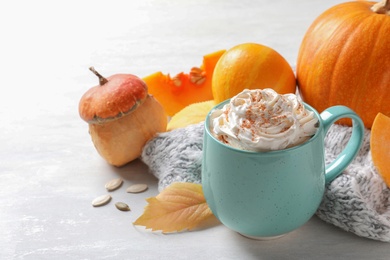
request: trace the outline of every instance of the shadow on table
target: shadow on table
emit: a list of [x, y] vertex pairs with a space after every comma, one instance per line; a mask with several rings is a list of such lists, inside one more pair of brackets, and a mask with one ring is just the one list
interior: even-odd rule
[[119, 177], [126, 181], [135, 182], [141, 182], [145, 183], [149, 185], [156, 185], [157, 187], [158, 180], [153, 174], [149, 172], [147, 165], [146, 165], [139, 159], [137, 159], [121, 167], [117, 167], [109, 165], [111, 171], [116, 173]]
[[278, 239], [265, 241], [256, 240], [252, 240], [244, 237], [239, 234], [236, 235], [236, 242], [246, 249], [248, 256], [252, 256], [252, 259], [287, 259], [292, 260], [297, 259], [301, 260], [310, 259], [314, 259], [318, 260], [323, 259], [378, 259], [389, 259], [390, 255], [390, 245], [384, 242], [363, 238], [352, 233], [346, 232], [336, 227], [322, 221], [318, 217], [314, 216], [311, 220], [302, 227]]

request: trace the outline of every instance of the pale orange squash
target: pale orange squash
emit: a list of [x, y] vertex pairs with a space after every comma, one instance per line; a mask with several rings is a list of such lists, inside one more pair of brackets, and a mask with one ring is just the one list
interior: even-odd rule
[[[363, 1], [346, 2], [332, 7], [319, 16], [308, 29], [301, 44], [297, 61], [297, 77], [298, 89], [304, 101], [308, 103], [321, 112], [328, 107], [335, 105], [345, 105], [354, 110], [362, 119], [366, 127], [370, 128], [377, 113], [381, 112], [386, 115], [390, 115], [390, 39], [389, 35], [390, 29], [390, 0], [385, 0], [379, 3]], [[341, 123], [350, 123], [350, 121], [341, 121]]]
[[291, 93], [295, 93], [296, 89], [296, 81], [294, 73], [291, 67], [288, 63], [278, 52], [271, 48], [257, 43], [244, 43], [233, 47], [224, 53], [218, 62], [215, 68], [212, 81], [212, 91], [215, 102], [219, 103], [227, 99], [231, 98], [245, 89], [258, 89], [271, 88], [280, 94]]
[[390, 188], [390, 127], [390, 117], [386, 116], [382, 113], [378, 113], [373, 123], [371, 131], [370, 142], [370, 147], [373, 163], [389, 188]]
[[161, 104], [168, 115], [172, 116], [185, 107], [193, 103], [205, 101], [213, 99], [211, 87], [212, 77], [216, 63], [225, 51], [224, 49], [210, 54], [203, 56], [203, 64], [199, 67], [193, 67], [189, 73], [180, 73], [173, 77], [168, 74], [164, 74], [161, 72], [157, 72], [143, 78], [148, 87], [148, 92], [156, 98]]
[[84, 93], [79, 102], [79, 111], [80, 117], [88, 123], [92, 141], [99, 154], [110, 164], [116, 166], [122, 166], [138, 158], [141, 154], [143, 148], [146, 143], [158, 133], [166, 131], [167, 121], [167, 117], [160, 103], [152, 96], [148, 94], [147, 87], [145, 83], [135, 75], [129, 74], [116, 74], [106, 78], [101, 75], [92, 67], [90, 69], [99, 79], [99, 85], [93, 87]]

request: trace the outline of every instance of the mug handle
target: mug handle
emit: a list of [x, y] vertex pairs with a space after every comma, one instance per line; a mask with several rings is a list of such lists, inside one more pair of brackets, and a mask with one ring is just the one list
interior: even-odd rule
[[325, 182], [329, 183], [334, 180], [337, 176], [341, 174], [343, 170], [347, 167], [357, 154], [362, 144], [364, 135], [364, 125], [361, 119], [354, 111], [349, 108], [345, 106], [338, 105], [328, 108], [321, 113], [320, 116], [322, 120], [325, 134], [334, 122], [342, 118], [351, 118], [353, 123], [352, 126], [352, 134], [346, 146], [333, 162], [326, 166], [325, 173]]

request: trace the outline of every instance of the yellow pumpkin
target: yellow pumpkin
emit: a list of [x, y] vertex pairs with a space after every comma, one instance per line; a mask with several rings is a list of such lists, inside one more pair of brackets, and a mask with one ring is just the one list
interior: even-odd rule
[[200, 123], [200, 122], [204, 121], [207, 115], [212, 108], [216, 105], [214, 100], [208, 100], [210, 101], [206, 101], [195, 103], [193, 103], [187, 106], [181, 110], [172, 117], [168, 123], [167, 127], [167, 131], [174, 130], [172, 129], [182, 128], [192, 124]]
[[233, 47], [224, 53], [218, 61], [215, 67], [212, 79], [212, 92], [215, 102], [219, 103], [236, 95], [245, 89], [258, 89], [271, 88], [280, 94], [291, 93], [295, 93], [296, 89], [296, 81], [294, 73], [291, 67], [288, 63], [278, 52], [271, 48], [257, 43], [244, 43]]
[[[319, 16], [308, 29], [304, 37], [298, 54], [297, 65], [297, 77], [298, 89], [304, 101], [310, 104], [320, 112], [330, 106], [337, 105], [346, 105], [355, 111], [362, 119], [367, 128], [371, 128], [372, 124], [377, 113], [381, 112], [386, 115], [390, 115], [390, 25], [390, 1], [386, 0], [379, 3], [363, 1], [346, 2], [332, 7]], [[339, 121], [343, 123], [350, 124], [350, 121]]]

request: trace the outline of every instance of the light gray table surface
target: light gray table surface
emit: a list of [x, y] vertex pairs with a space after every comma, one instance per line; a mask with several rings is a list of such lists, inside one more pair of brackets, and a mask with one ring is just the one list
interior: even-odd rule
[[[321, 12], [342, 1], [334, 0], [294, 0], [257, 1], [243, 0], [212, 0], [182, 1], [176, 0], [98, 1], [31, 1], [1, 1], [0, 30], [0, 89], [0, 259], [390, 259], [390, 244], [366, 239], [341, 230], [314, 217], [301, 228], [277, 240], [257, 241], [245, 238], [221, 225], [197, 231], [166, 235], [145, 230], [131, 225], [142, 213], [148, 197], [157, 195], [157, 180], [139, 159], [121, 168], [109, 166], [96, 152], [89, 136], [87, 124], [78, 116], [78, 103], [83, 93], [98, 83], [96, 78], [87, 68], [93, 66], [106, 76], [118, 73], [131, 73], [142, 77], [157, 71], [174, 74], [200, 65], [204, 54], [246, 42], [256, 42], [275, 48], [294, 68], [300, 43], [308, 26]], [[104, 185], [107, 181], [121, 176], [126, 182], [120, 189], [112, 192], [113, 202], [101, 208], [92, 208], [92, 198], [105, 193]], [[140, 194], [129, 194], [124, 191], [131, 183], [147, 183], [150, 189]], [[123, 201], [131, 205], [131, 212], [122, 212], [114, 208], [114, 201]]]

